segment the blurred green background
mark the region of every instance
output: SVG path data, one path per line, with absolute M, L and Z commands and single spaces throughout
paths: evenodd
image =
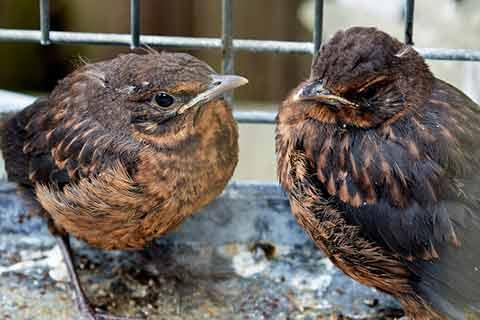
M 55 85 L 57 81 L 73 70 L 80 56 L 91 62 L 113 57 L 120 53 L 129 51 L 129 47 L 80 45 L 54 45 L 43 47 L 38 44 L 12 43 L 0 42 L 0 88 L 39 95 L 47 94 Z M 250 109 L 275 110 L 276 106 L 297 83 L 308 76 L 311 57 L 307 55 L 280 55 L 261 53 L 238 52 L 235 58 L 235 72 L 251 79 L 249 85 L 237 90 L 235 108 Z M 234 0 L 234 37 L 239 38 L 300 41 L 310 41 L 312 36 L 313 0 Z M 480 0 L 423 0 L 416 2 L 414 32 L 415 46 L 421 47 L 480 48 Z M 177 0 L 173 1 L 141 0 L 141 34 L 205 37 L 219 37 L 221 28 L 221 0 Z M 129 0 L 51 0 L 51 29 L 64 31 L 129 33 Z M 324 39 L 328 39 L 336 30 L 354 25 L 376 26 L 403 40 L 403 24 L 404 0 L 325 0 L 324 17 Z M 238 179 L 275 180 L 274 130 L 272 125 L 240 125 L 241 161 L 234 176 Z M 436 75 L 460 88 L 476 101 L 480 101 L 480 62 L 427 61 Z M 0 28 L 39 29 L 38 0 L 0 0 Z M 193 50 L 189 52 L 206 61 L 220 71 L 221 55 L 219 50 Z

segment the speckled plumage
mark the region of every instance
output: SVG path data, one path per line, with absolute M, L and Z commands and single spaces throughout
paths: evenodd
M 132 54 L 121 56 L 113 60 L 83 66 L 60 82 L 48 99 L 38 101 L 14 117 L 7 125 L 6 145 L 3 149 L 10 180 L 35 189 L 36 197 L 59 231 L 65 231 L 101 248 L 112 249 L 141 248 L 148 240 L 165 233 L 185 218 L 219 194 L 232 174 L 238 158 L 237 129 L 229 107 L 222 101 L 213 101 L 198 113 L 192 111 L 162 122 L 163 110 L 150 105 L 151 96 L 159 91 L 180 92 L 187 97 L 196 95 L 210 80 L 208 75 L 215 72 L 207 65 L 189 55 L 163 53 L 142 55 Z M 195 116 L 199 117 L 194 125 L 192 120 Z
M 188 54 L 172 53 L 158 53 L 150 49 L 146 55 L 128 54 L 106 61 L 84 65 L 59 82 L 48 98 L 39 100 L 14 116 L 3 124 L 2 148 L 9 180 L 17 182 L 24 195 L 42 210 L 57 234 L 71 234 L 94 246 L 105 249 L 140 249 L 149 241 L 172 230 L 186 218 L 211 201 L 221 192 L 232 175 L 238 160 L 238 138 L 237 127 L 230 108 L 224 100 L 219 98 L 219 89 L 224 85 L 211 67 Z M 159 106 L 154 98 L 160 93 L 166 93 L 167 97 L 173 97 L 173 104 L 166 106 Z M 228 84 L 226 90 L 244 84 L 246 80 L 239 77 L 230 76 L 222 78 L 239 81 L 236 85 Z M 201 95 L 216 89 L 215 96 L 207 99 Z
M 409 316 L 416 319 L 450 318 L 455 319 L 480 315 L 480 159 L 480 114 L 475 103 L 455 88 L 432 75 L 421 57 L 410 47 L 373 28 L 354 27 L 337 33 L 321 48 L 312 65 L 311 77 L 297 87 L 281 105 L 278 117 L 276 142 L 279 180 L 289 195 L 293 214 L 316 243 L 337 266 L 354 279 L 393 295 L 400 300 Z

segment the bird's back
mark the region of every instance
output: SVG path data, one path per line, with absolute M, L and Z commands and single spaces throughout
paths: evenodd
M 436 209 L 434 219 L 449 219 L 459 243 L 453 243 L 442 238 L 439 233 L 434 244 L 439 258 L 430 261 L 421 259 L 417 259 L 407 262 L 408 268 L 419 278 L 413 284 L 416 290 L 440 312 L 450 319 L 480 319 L 480 173 L 478 169 L 480 161 L 480 139 L 478 135 L 480 123 L 480 114 L 477 106 L 467 97 L 456 88 L 440 80 L 436 80 L 436 84 L 432 99 L 438 103 L 442 102 L 449 105 L 450 111 L 458 122 L 456 128 L 447 128 L 455 133 L 459 141 L 463 160 L 451 166 L 464 166 L 468 169 L 462 175 L 459 168 L 456 174 L 452 173 L 452 183 L 456 184 L 456 192 L 447 196 L 441 201 Z M 472 110 L 468 117 L 466 110 Z M 453 170 L 447 169 L 447 175 Z
M 439 246 L 438 252 L 439 258 L 434 261 L 418 260 L 407 262 L 409 269 L 419 278 L 411 283 L 416 292 L 432 305 L 434 309 L 449 319 L 480 319 L 480 223 L 478 216 L 474 216 L 470 208 L 454 205 L 450 209 L 446 204 L 446 210 L 463 211 L 458 216 L 464 218 L 459 221 L 453 220 L 461 243 L 461 247 L 447 246 Z
M 435 140 L 431 141 L 427 134 L 421 134 L 412 140 L 428 155 L 424 161 L 431 161 L 433 166 L 438 167 L 434 172 L 424 171 L 426 181 L 439 172 L 437 184 L 431 183 L 435 196 L 433 202 L 425 202 L 410 220 L 397 219 L 392 215 L 402 215 L 402 211 L 378 211 L 378 215 L 371 216 L 373 212 L 365 212 L 360 216 L 370 216 L 359 224 L 369 229 L 365 234 L 370 239 L 395 252 L 402 252 L 402 244 L 412 244 L 416 236 L 431 242 L 424 247 L 432 249 L 420 255 L 411 249 L 404 262 L 412 273 L 412 285 L 416 291 L 438 311 L 453 319 L 464 319 L 469 314 L 475 314 L 480 317 L 480 125 L 480 111 L 477 105 L 458 89 L 439 79 L 435 79 L 432 94 L 425 104 L 418 112 L 418 117 L 424 126 L 420 131 L 432 132 Z M 423 182 L 412 180 L 412 188 L 418 188 L 413 196 L 420 203 L 430 191 L 421 186 Z M 418 175 L 422 172 L 420 164 L 412 163 L 404 168 Z M 400 161 L 396 164 L 401 166 L 401 157 L 392 151 L 390 164 Z M 351 210 L 348 220 L 353 223 L 359 223 L 353 216 L 359 214 L 361 210 Z M 392 221 L 396 221 L 390 229 L 378 232 Z M 403 215 L 408 216 L 412 212 L 406 211 Z M 402 243 L 409 236 L 412 240 Z M 419 219 L 422 215 L 429 220 Z
M 474 103 L 455 88 L 439 80 L 435 80 L 433 93 L 424 106 L 393 124 L 376 129 L 347 131 L 335 124 L 323 124 L 313 121 L 305 121 L 295 127 L 294 108 L 282 107 L 278 118 L 277 137 L 278 168 L 281 182 L 290 195 L 293 213 L 317 243 L 341 269 L 356 280 L 392 294 L 403 301 L 410 315 L 417 313 L 420 319 L 431 319 L 436 312 L 450 319 L 476 319 L 480 314 L 480 194 L 480 150 L 479 127 L 480 115 Z
M 450 319 L 480 319 L 480 144 L 479 133 L 480 113 L 475 103 L 454 87 L 441 80 L 435 79 L 431 96 L 412 118 L 402 119 L 407 123 L 415 123 L 411 128 L 400 123 L 392 131 L 399 140 L 389 147 L 389 142 L 380 147 L 389 166 L 394 167 L 391 178 L 399 182 L 405 178 L 407 188 L 403 196 L 408 195 L 414 204 L 401 208 L 387 204 L 386 198 L 392 197 L 393 190 L 391 186 L 379 192 L 378 205 L 354 208 L 337 201 L 338 207 L 343 208 L 347 223 L 361 227 L 362 236 L 401 257 L 401 261 L 410 273 L 409 282 L 414 292 L 431 306 L 438 313 Z M 399 145 L 411 140 L 425 156 L 422 161 L 406 162 Z M 371 174 L 371 178 L 385 170 L 380 162 Z M 362 152 L 369 153 L 370 147 L 354 155 L 357 159 Z

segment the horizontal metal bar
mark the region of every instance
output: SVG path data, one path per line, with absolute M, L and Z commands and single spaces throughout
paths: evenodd
M 70 43 L 85 44 L 127 45 L 130 45 L 131 36 L 127 34 L 101 33 L 88 33 L 55 31 L 50 31 L 50 38 L 53 43 L 66 44 Z M 232 41 L 234 50 L 260 52 L 290 53 L 311 54 L 313 51 L 313 44 L 309 42 L 265 41 L 255 40 L 244 40 L 236 39 Z M 143 35 L 139 38 L 141 42 L 152 46 L 158 46 L 193 49 L 212 48 L 222 49 L 222 41 L 218 38 L 185 37 L 157 36 Z M 36 30 L 4 29 L 0 28 L 0 41 L 19 42 L 38 42 L 40 38 L 40 31 Z
M 256 52 L 285 53 L 313 54 L 313 44 L 309 42 L 273 41 L 234 39 L 233 44 L 234 50 Z M 122 45 L 130 45 L 131 36 L 127 34 L 93 33 L 65 32 L 61 31 L 50 31 L 50 39 L 52 43 L 64 43 Z M 142 35 L 140 38 L 141 42 L 153 46 L 193 49 L 211 48 L 222 49 L 221 39 L 217 38 L 198 38 L 184 37 L 154 36 Z M 416 48 L 426 59 L 445 60 L 480 61 L 480 50 L 468 49 L 428 48 Z M 36 30 L 0 29 L 0 41 L 17 42 L 38 42 L 40 39 L 40 31 Z
M 233 42 L 233 49 L 241 51 L 283 53 L 313 54 L 313 44 L 310 42 L 276 41 L 250 40 L 236 39 Z M 50 40 L 54 43 L 74 43 L 97 44 L 120 45 L 130 45 L 130 34 L 102 33 L 88 33 L 76 32 L 50 31 Z M 200 38 L 178 37 L 154 36 L 140 36 L 141 42 L 153 46 L 157 46 L 177 48 L 199 49 L 212 48 L 220 49 L 222 45 L 221 39 L 215 38 Z M 468 49 L 428 48 L 414 48 L 427 59 L 440 60 L 480 61 L 480 50 Z M 0 29 L 0 42 L 38 42 L 40 39 L 40 31 L 36 30 Z
M 235 50 L 243 51 L 258 52 L 282 53 L 305 54 L 313 54 L 314 50 L 313 49 L 314 45 L 310 42 L 281 41 L 260 40 L 233 39 L 233 46 Z
M 17 112 L 21 110 L 35 101 L 36 97 L 29 95 L 4 90 L 0 89 L 0 123 L 4 113 Z
M 0 119 L 2 114 L 3 113 L 16 112 L 21 110 L 33 102 L 37 98 L 29 95 L 20 94 L 11 91 L 1 90 L 0 88 Z M 275 122 L 276 112 L 260 111 L 234 111 L 234 116 L 237 121 L 241 123 L 271 124 Z
M 425 59 L 438 60 L 447 60 L 470 61 L 480 61 L 480 50 L 470 49 L 460 49 L 438 48 L 415 48 Z
M 258 111 L 234 111 L 234 116 L 236 120 L 240 123 L 246 123 L 267 124 L 271 124 L 275 123 L 276 112 Z
M 63 44 L 92 44 L 115 45 L 130 45 L 131 35 L 127 34 L 101 33 L 64 32 L 62 31 L 51 31 L 50 35 L 52 43 Z M 141 42 L 149 45 L 171 47 L 196 48 L 221 48 L 221 40 L 216 38 L 194 38 L 178 37 L 156 36 L 151 36 L 141 35 Z M 40 31 L 36 30 L 0 29 L 0 41 L 19 42 L 38 42 L 40 38 Z

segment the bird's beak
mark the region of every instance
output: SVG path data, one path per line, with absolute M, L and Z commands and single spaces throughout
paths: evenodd
M 213 74 L 211 76 L 211 80 L 206 90 L 202 92 L 195 97 L 186 104 L 181 107 L 178 112 L 182 113 L 194 106 L 205 103 L 214 99 L 220 96 L 226 92 L 232 90 L 236 88 L 244 85 L 248 83 L 248 79 L 240 76 L 234 75 L 221 75 Z
M 334 94 L 324 87 L 323 82 L 314 80 L 306 83 L 299 89 L 294 97 L 294 101 L 317 101 L 328 106 L 333 109 L 337 109 L 341 106 L 345 106 L 356 109 L 358 105 L 340 96 Z

